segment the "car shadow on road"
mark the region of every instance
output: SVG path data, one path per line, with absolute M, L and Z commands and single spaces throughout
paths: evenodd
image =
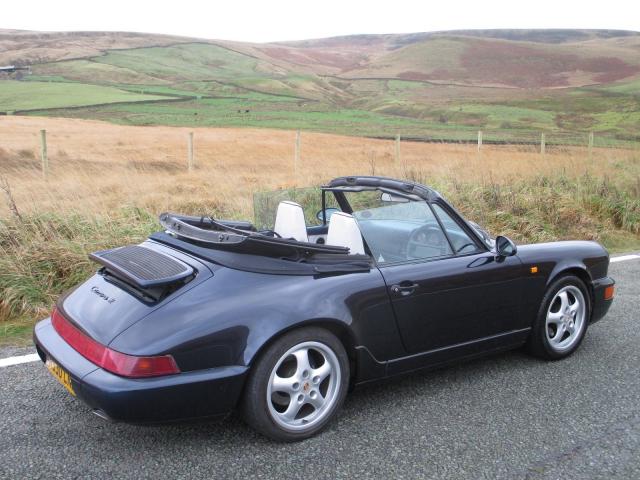
M 543 363 L 519 351 L 511 351 L 456 365 L 434 370 L 422 370 L 358 387 L 348 395 L 341 414 L 328 428 L 322 436 L 336 434 L 348 434 L 349 430 L 359 431 L 360 421 L 371 424 L 388 422 L 390 413 L 404 407 L 411 409 L 417 401 L 423 409 L 438 410 L 444 402 L 451 404 L 450 397 L 459 398 L 459 390 L 475 389 L 484 381 L 505 383 L 514 370 L 522 372 L 537 366 Z M 244 447 L 248 444 L 276 444 L 256 433 L 243 423 L 238 413 L 234 413 L 223 420 L 211 421 L 204 420 L 166 424 L 144 425 L 113 424 L 105 423 L 103 429 L 113 429 L 129 436 L 134 435 L 142 437 L 161 437 L 163 442 L 197 442 L 201 441 L 212 442 L 217 445 Z M 96 418 L 94 422 L 105 422 Z

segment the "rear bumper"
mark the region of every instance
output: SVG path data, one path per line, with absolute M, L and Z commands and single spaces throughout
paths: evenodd
M 70 374 L 73 389 L 77 396 L 100 415 L 112 420 L 134 423 L 164 422 L 194 418 L 224 416 L 235 408 L 241 394 L 248 368 L 241 366 L 229 366 L 146 379 L 133 379 L 117 376 L 97 367 L 79 354 L 62 339 L 54 329 L 49 318 L 36 324 L 34 331 L 34 342 L 41 360 L 52 359 Z
M 604 317 L 608 311 L 613 301 L 613 297 L 609 299 L 605 299 L 605 288 L 615 285 L 615 281 L 609 277 L 604 277 L 604 278 L 593 281 L 593 292 L 594 296 L 593 301 L 593 305 L 591 323 L 596 322 Z

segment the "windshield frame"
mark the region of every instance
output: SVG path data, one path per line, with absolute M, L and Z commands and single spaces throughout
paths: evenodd
M 332 208 L 332 204 L 337 204 L 340 210 L 349 214 L 353 214 L 353 209 L 345 194 L 351 192 L 377 191 L 406 199 L 411 202 L 426 202 L 451 245 L 452 243 L 448 236 L 440 218 L 434 210 L 433 205 L 438 204 L 447 214 L 467 235 L 473 241 L 477 248 L 475 253 L 493 251 L 492 245 L 484 239 L 480 232 L 437 192 L 430 187 L 413 182 L 397 180 L 392 178 L 369 176 L 356 176 L 354 177 L 339 177 L 332 180 L 327 184 L 319 187 L 307 187 L 277 190 L 272 192 L 261 192 L 261 194 L 313 190 L 317 189 L 321 196 L 319 204 L 321 209 L 315 217 L 320 223 L 318 227 L 327 228 L 329 221 L 327 214 L 327 208 Z M 254 195 L 254 217 L 257 216 L 255 194 Z M 363 235 L 366 251 L 371 254 L 370 250 Z M 331 200 L 326 196 L 329 192 L 334 195 Z M 453 254 L 458 257 L 464 254 Z M 307 227 L 314 227 L 312 223 Z M 292 201 L 300 201 L 293 198 Z

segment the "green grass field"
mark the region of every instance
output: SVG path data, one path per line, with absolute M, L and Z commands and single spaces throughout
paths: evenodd
M 140 94 L 105 86 L 74 83 L 23 82 L 7 80 L 0 82 L 0 111 L 30 110 L 40 108 L 50 108 L 73 107 L 96 104 L 103 104 L 121 102 L 136 102 L 144 100 L 159 100 L 168 98 L 161 96 Z
M 461 141 L 470 142 L 476 140 L 478 130 L 482 130 L 485 142 L 536 143 L 540 141 L 540 133 L 545 132 L 547 144 L 572 145 L 587 145 L 589 132 L 565 130 L 554 124 L 558 114 L 551 111 L 515 106 L 483 104 L 462 104 L 431 111 L 417 118 L 405 113 L 399 105 L 389 109 L 368 110 L 364 108 L 346 108 L 313 101 L 305 101 L 250 92 L 219 98 L 198 97 L 196 92 L 182 102 L 131 103 L 80 108 L 30 112 L 30 115 L 46 115 L 88 119 L 98 119 L 126 125 L 166 125 L 184 127 L 253 127 L 307 130 L 351 135 L 390 138 L 398 134 L 407 139 L 421 139 L 435 141 Z M 595 135 L 595 146 L 626 146 L 634 136 L 624 137 L 619 127 L 625 125 L 623 117 L 614 112 L 593 115 L 590 130 L 604 133 Z M 628 130 L 633 133 L 639 115 L 633 113 L 628 116 Z M 143 91 L 179 94 L 177 90 L 151 89 Z

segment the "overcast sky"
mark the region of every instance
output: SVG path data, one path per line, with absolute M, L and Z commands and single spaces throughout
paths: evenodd
M 168 2 L 145 0 L 109 0 L 100 2 L 89 0 L 3 0 L 0 10 L 0 28 L 57 31 L 82 30 L 113 30 L 161 33 L 207 38 L 260 42 L 303 39 L 362 33 L 401 33 L 459 29 L 498 28 L 598 28 L 640 30 L 640 2 L 636 0 L 579 1 L 575 0 L 469 0 L 412 1 L 404 0 L 369 1 L 353 0 L 326 0 L 322 1 L 288 0 L 210 0 L 206 1 L 182 0 Z

